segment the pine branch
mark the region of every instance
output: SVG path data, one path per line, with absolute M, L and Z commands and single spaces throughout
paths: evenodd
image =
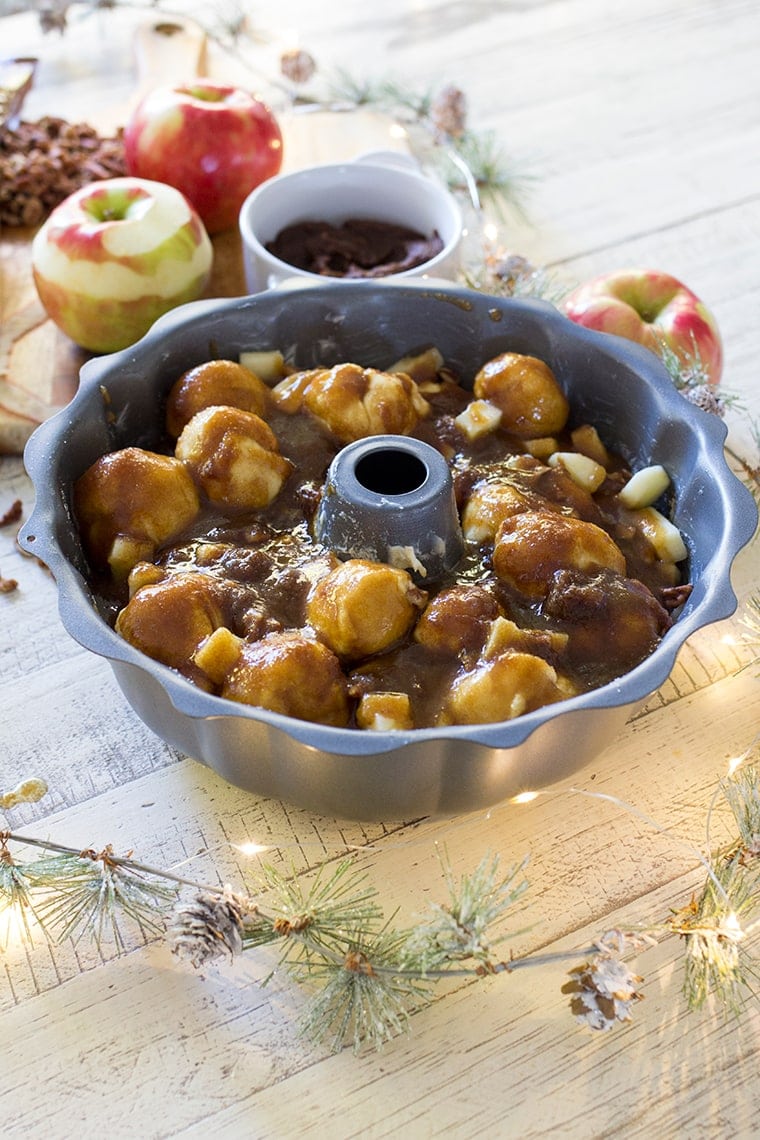
M 60 854 L 40 859 L 28 865 L 26 871 L 29 880 L 35 887 L 50 888 L 50 893 L 36 908 L 42 926 L 52 928 L 59 942 L 70 937 L 76 942 L 86 933 L 90 933 L 99 949 L 106 932 L 110 934 L 118 952 L 123 952 L 126 946 L 119 919 L 124 915 L 136 924 L 143 936 L 163 934 L 162 906 L 176 897 L 176 889 L 143 878 L 140 871 L 121 860 L 117 863 L 109 846 L 102 851 L 87 850 L 78 855 Z
M 612 931 L 584 950 L 501 959 L 494 952 L 496 927 L 526 891 L 525 859 L 501 875 L 498 856 L 487 854 L 473 872 L 456 879 L 444 854 L 440 861 L 449 900 L 428 906 L 427 916 L 409 930 L 397 930 L 384 918 L 375 891 L 349 858 L 321 869 L 311 881 L 264 866 L 257 894 L 268 901 L 265 909 L 249 893 L 237 894 L 229 887 L 208 886 L 126 856 L 116 856 L 110 848 L 83 851 L 5 831 L 0 834 L 0 908 L 19 912 L 27 935 L 31 935 L 30 916 L 62 938 L 80 939 L 89 932 L 98 946 L 108 933 L 119 951 L 125 948 L 120 919 L 129 917 L 146 936 L 162 933 L 165 907 L 181 884 L 193 887 L 194 897 L 177 905 L 168 931 L 173 953 L 197 966 L 271 944 L 279 944 L 281 962 L 296 981 L 317 989 L 302 1018 L 302 1031 L 338 1050 L 348 1041 L 356 1051 L 364 1041 L 378 1048 L 407 1028 L 410 1014 L 430 1001 L 435 984 L 443 979 L 486 977 L 583 956 L 563 987 L 576 1018 L 597 1030 L 630 1019 L 640 980 L 622 958 L 654 943 L 654 931 Z M 707 858 L 691 845 L 708 872 L 701 896 L 669 919 L 660 932 L 682 936 L 685 946 L 684 989 L 689 1007 L 696 1010 L 715 994 L 727 1008 L 739 1010 L 758 969 L 744 941 L 760 895 L 760 789 L 757 768 L 747 765 L 719 787 L 734 816 L 738 837 L 717 855 Z M 10 841 L 40 847 L 49 853 L 31 864 L 17 864 L 9 852 Z M 621 806 L 664 835 L 668 832 L 638 809 L 604 793 L 568 790 Z
M 426 975 L 434 971 L 441 971 L 448 963 L 471 960 L 487 972 L 492 964 L 492 953 L 489 938 L 491 927 L 519 898 L 527 888 L 527 881 L 520 878 L 528 859 L 512 867 L 504 877 L 499 877 L 499 856 L 486 855 L 472 874 L 463 876 L 458 885 L 454 880 L 450 866 L 443 860 L 444 877 L 449 893 L 449 906 L 432 903 L 428 907 L 429 918 L 414 929 L 408 937 L 404 962 Z
M 403 971 L 400 967 L 404 954 L 406 934 L 386 929 L 374 935 L 350 942 L 341 960 L 324 959 L 309 962 L 308 977 L 323 986 L 305 1009 L 300 1023 L 301 1031 L 317 1043 L 328 1039 L 333 1052 L 338 1051 L 349 1040 L 357 1053 L 364 1042 L 377 1049 L 408 1028 L 410 1012 L 431 1000 L 430 980 Z
M 757 973 L 756 959 L 746 948 L 746 921 L 754 915 L 760 901 L 760 776 L 754 765 L 739 769 L 734 776 L 721 782 L 720 790 L 732 812 L 738 831 L 738 838 L 717 854 L 701 894 L 671 920 L 671 929 L 683 936 L 686 944 L 683 991 L 690 1009 L 700 1009 L 712 995 L 731 1011 L 738 1013 Z
M 33 934 L 30 916 L 34 921 L 34 925 L 44 932 L 44 927 L 39 918 L 33 899 L 34 880 L 27 872 L 26 868 L 14 861 L 3 837 L 0 835 L 0 913 L 10 919 L 15 915 L 19 920 L 18 925 L 24 941 L 29 945 L 33 945 Z M 10 935 L 10 923 L 5 932 L 5 946 L 0 946 L 0 950 L 6 949 Z

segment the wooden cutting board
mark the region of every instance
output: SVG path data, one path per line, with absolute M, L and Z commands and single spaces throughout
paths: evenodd
M 6 228 L 0 235 L 0 454 L 20 454 L 35 427 L 66 404 L 76 392 L 80 367 L 91 355 L 76 346 L 47 319 L 36 292 L 31 271 L 31 246 L 34 230 Z M 191 21 L 173 18 L 154 20 L 138 27 L 133 46 L 138 78 L 132 98 L 119 108 L 106 106 L 88 120 L 106 136 L 126 121 L 133 105 L 152 87 L 201 75 L 229 82 L 242 82 L 239 65 L 214 47 L 213 57 L 203 31 Z M 347 112 L 313 111 L 278 115 L 284 139 L 284 171 L 322 162 L 347 160 L 364 151 L 374 149 L 406 150 L 406 143 L 392 131 L 393 122 L 387 117 L 365 109 Z M 214 236 L 214 267 L 207 295 L 212 298 L 245 295 L 240 238 L 235 229 Z M 52 113 L 67 118 L 66 108 L 58 104 Z

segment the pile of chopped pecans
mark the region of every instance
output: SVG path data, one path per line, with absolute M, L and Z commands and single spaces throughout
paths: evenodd
M 33 227 L 43 222 L 55 206 L 79 188 L 93 181 L 126 175 L 122 132 L 111 138 L 104 138 L 87 123 L 73 123 L 49 115 L 35 122 L 22 121 L 13 129 L 0 129 L 0 226 Z

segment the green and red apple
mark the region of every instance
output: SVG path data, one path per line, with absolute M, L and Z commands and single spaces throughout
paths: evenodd
M 178 305 L 198 299 L 207 287 L 214 255 L 209 237 L 195 210 L 178 190 L 159 182 L 123 177 L 95 182 L 73 193 L 53 211 L 32 241 L 32 265 L 35 284 L 43 307 L 57 326 L 79 346 L 99 354 L 123 349 L 141 338 L 159 316 Z
M 210 235 L 236 225 L 240 209 L 247 195 L 261 183 L 279 172 L 283 157 L 283 140 L 277 120 L 267 105 L 246 90 L 198 78 L 186 84 L 159 87 L 149 92 L 137 106 L 125 128 L 124 140 L 127 169 L 131 175 L 165 182 L 179 189 L 195 207 Z
M 564 301 L 563 308 L 567 316 L 576 323 L 588 328 L 617 335 L 641 344 L 660 355 L 663 341 L 687 367 L 698 359 L 710 383 L 717 385 L 721 379 L 723 360 L 722 341 L 715 318 L 701 300 L 678 279 L 662 271 L 646 269 L 630 269 L 602 275 L 578 287 Z

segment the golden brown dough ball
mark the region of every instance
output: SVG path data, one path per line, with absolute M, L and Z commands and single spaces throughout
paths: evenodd
M 515 486 L 504 480 L 483 481 L 475 486 L 462 512 L 461 523 L 465 540 L 479 543 L 494 542 L 497 531 L 505 518 L 530 508 L 530 502 Z
M 590 574 L 599 569 L 609 569 L 623 575 L 626 571 L 625 559 L 619 548 L 604 530 L 590 522 L 546 511 L 532 511 L 514 515 L 503 522 L 497 536 L 493 554 L 493 568 L 498 577 L 527 597 L 543 598 L 551 587 L 554 575 L 558 570 L 571 569 Z
M 271 633 L 258 641 L 243 643 L 238 661 L 228 676 L 221 690 L 222 697 L 300 719 L 338 727 L 346 726 L 349 716 L 349 704 L 346 681 L 337 658 L 326 646 L 296 631 Z
M 369 436 L 381 434 L 410 434 L 420 418 L 428 414 L 430 407 L 411 378 L 404 374 L 393 374 L 344 362 L 330 369 L 317 369 L 303 375 L 309 377 L 291 386 L 291 392 L 298 390 L 303 405 L 341 441 L 347 443 Z
M 491 624 L 499 616 L 499 606 L 493 595 L 481 587 L 473 585 L 456 585 L 443 590 L 430 601 L 418 621 L 414 633 L 414 640 L 434 652 L 453 656 L 480 650 L 486 640 Z
M 168 432 L 176 439 L 190 420 L 200 411 L 212 406 L 228 405 L 263 416 L 271 402 L 271 394 L 266 384 L 253 372 L 234 361 L 221 359 L 203 363 L 185 372 L 175 383 L 169 392 L 166 409 L 166 423 Z
M 189 572 L 166 576 L 162 581 L 140 587 L 118 615 L 115 626 L 117 632 L 126 640 L 152 658 L 176 669 L 206 687 L 204 675 L 194 666 L 193 656 L 203 641 L 224 623 L 223 602 L 220 584 L 206 574 Z
M 501 428 L 523 439 L 551 436 L 564 429 L 569 413 L 569 404 L 550 368 L 540 358 L 509 352 L 500 355 L 487 362 L 476 375 L 473 390 L 476 397 L 487 400 L 502 411 Z
M 382 652 L 401 639 L 411 628 L 428 596 L 413 583 L 408 573 L 385 564 L 358 559 L 351 559 L 343 563 L 316 584 L 309 597 L 306 614 L 308 623 L 316 630 L 322 640 L 340 657 L 355 660 Z
M 177 459 L 134 447 L 130 447 L 101 457 L 79 478 L 74 489 L 74 507 L 87 554 L 97 569 L 110 568 L 115 577 L 124 578 L 139 561 L 152 559 L 156 549 L 179 534 L 197 515 L 200 505 L 197 489 L 186 467 Z
M 267 506 L 278 494 L 293 469 L 292 463 L 280 454 L 277 439 L 269 426 L 256 414 L 227 406 L 212 406 L 196 414 L 182 431 L 175 448 L 176 456 L 187 464 L 206 495 L 213 502 L 232 509 L 255 509 Z
M 560 699 L 567 695 L 559 686 L 557 674 L 553 667 L 542 658 L 525 652 L 508 651 L 490 660 L 482 661 L 475 669 L 460 676 L 452 687 L 442 716 L 447 723 L 462 724 L 476 724 L 497 722 L 511 719 Z

